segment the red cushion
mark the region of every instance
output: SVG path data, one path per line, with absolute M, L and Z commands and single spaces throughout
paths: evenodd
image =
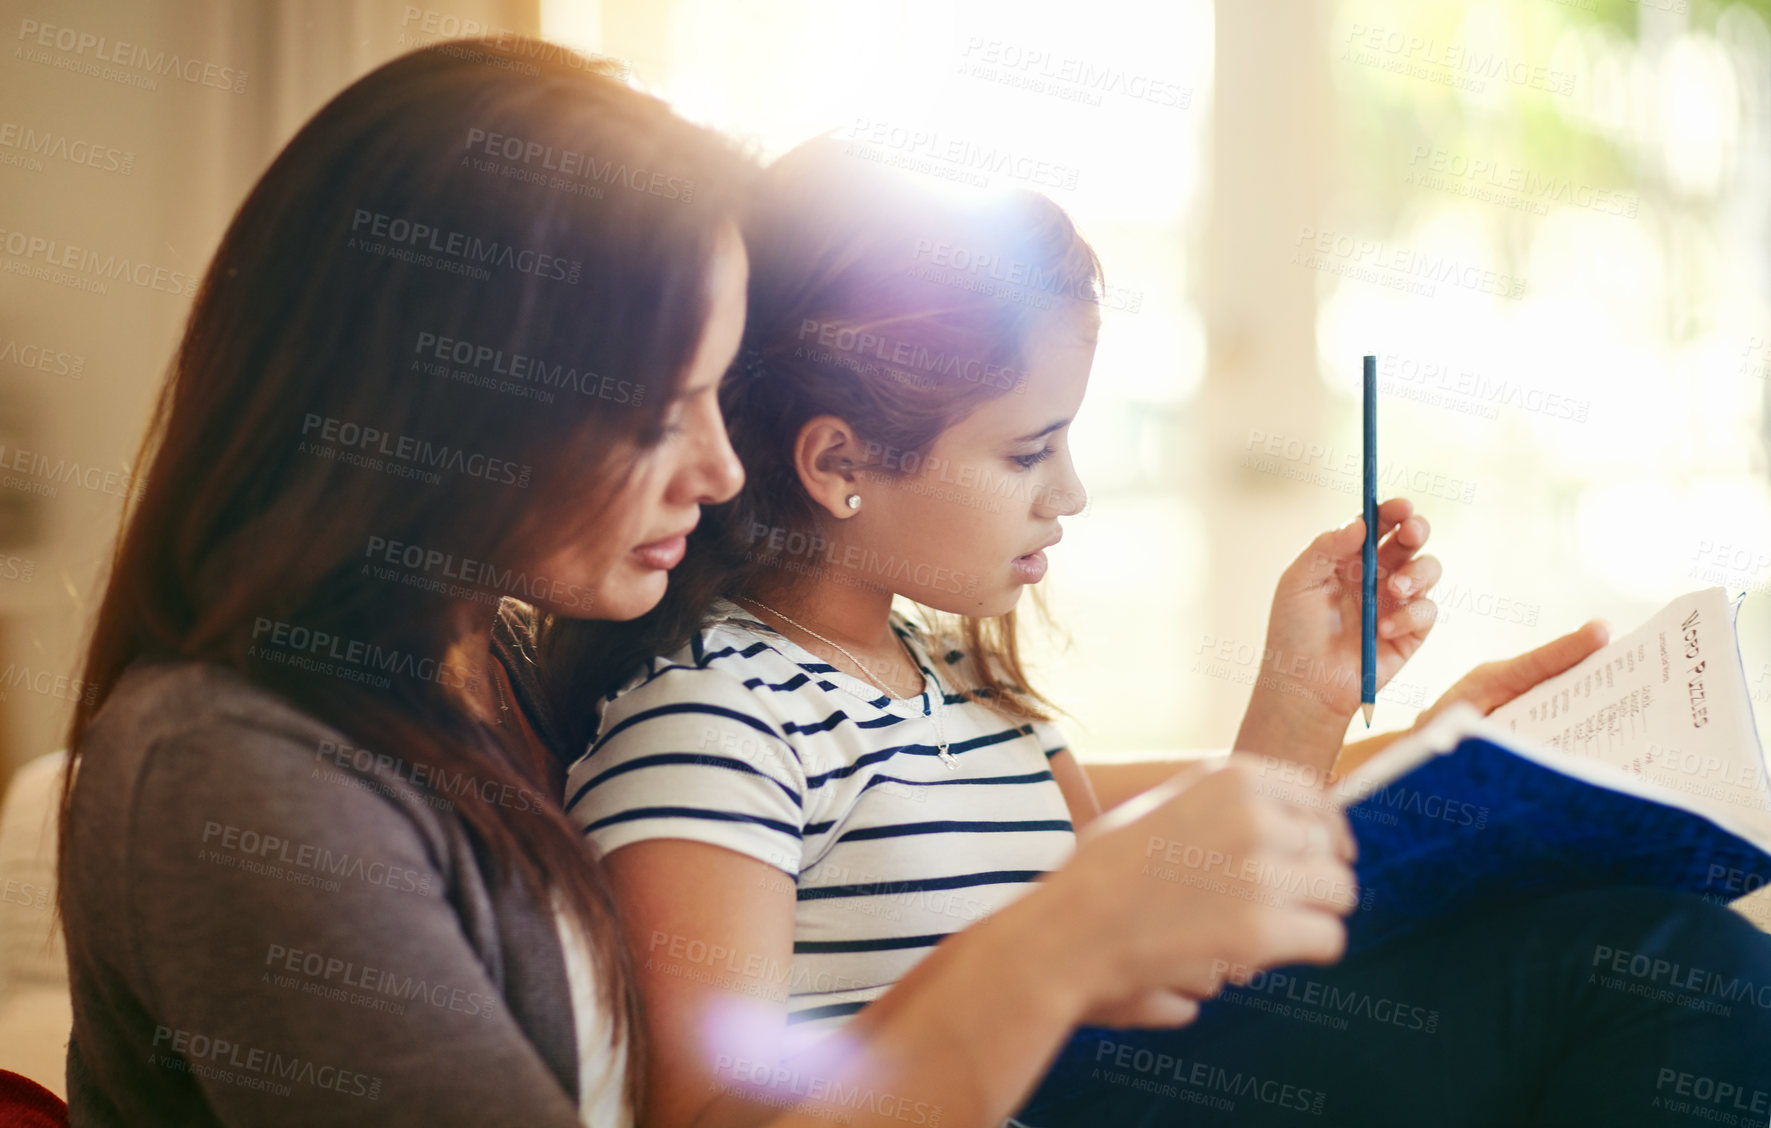
M 0 1128 L 68 1128 L 69 1121 L 66 1103 L 55 1094 L 32 1080 L 14 1072 L 0 1070 Z

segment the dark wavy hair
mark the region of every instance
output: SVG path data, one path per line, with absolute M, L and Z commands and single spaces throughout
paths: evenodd
M 791 585 L 795 574 L 785 544 L 815 530 L 817 510 L 793 466 L 793 444 L 804 422 L 824 413 L 843 418 L 870 449 L 899 451 L 890 462 L 859 467 L 864 475 L 905 476 L 945 429 L 991 398 L 1015 392 L 1024 378 L 1027 342 L 1034 326 L 1099 303 L 1105 286 L 1099 259 L 1060 207 L 1036 191 L 1016 190 L 968 198 L 938 191 L 858 155 L 843 142 L 825 136 L 801 145 L 766 169 L 750 197 L 743 228 L 750 265 L 747 320 L 741 350 L 721 385 L 721 401 L 733 445 L 747 473 L 737 497 L 705 510 L 659 607 L 629 623 L 544 620 L 542 650 L 554 697 L 578 744 L 595 734 L 596 708 L 650 657 L 678 650 L 698 631 L 714 600 Z M 989 619 L 943 616 L 921 607 L 921 618 L 940 637 L 954 639 L 975 657 L 969 693 L 1011 719 L 1050 719 L 1052 704 L 1028 684 L 1019 654 L 1015 612 Z M 839 338 L 891 343 L 867 354 L 807 347 L 807 326 Z M 758 538 L 755 529 L 781 530 L 787 535 Z
M 71 758 L 126 667 L 157 659 L 220 663 L 360 742 L 443 774 L 521 788 L 542 784 L 506 734 L 470 713 L 460 677 L 395 676 L 379 689 L 250 656 L 255 627 L 267 618 L 411 657 L 439 672 L 468 612 L 464 596 L 365 576 L 366 547 L 376 538 L 524 569 L 570 544 L 593 543 L 637 455 L 658 441 L 710 310 L 710 264 L 754 166 L 726 141 L 618 80 L 615 65 L 529 41 L 466 41 L 435 44 L 390 61 L 335 96 L 284 147 L 239 207 L 207 271 L 141 447 L 145 486 L 124 520 L 80 674 L 89 688 L 66 733 Z M 558 892 L 593 946 L 601 1000 L 635 1052 L 628 1096 L 643 1092 L 642 1026 L 606 874 L 556 804 L 520 813 L 468 795 L 454 807 L 496 871 L 514 875 L 539 897 Z M 319 421 L 424 443 L 446 470 L 423 481 L 300 449 Z M 546 370 L 555 403 L 540 402 L 511 371 L 518 355 Z M 72 771 L 62 797 L 61 857 L 67 858 Z M 502 367 L 503 382 L 471 379 Z

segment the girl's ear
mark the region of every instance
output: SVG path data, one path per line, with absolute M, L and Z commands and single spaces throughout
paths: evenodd
M 861 443 L 847 422 L 836 416 L 827 414 L 814 417 L 803 425 L 797 437 L 794 450 L 794 464 L 802 485 L 814 502 L 838 519 L 846 519 L 855 515 L 862 506 L 851 503 L 850 498 L 864 498 L 864 489 L 861 483 Z

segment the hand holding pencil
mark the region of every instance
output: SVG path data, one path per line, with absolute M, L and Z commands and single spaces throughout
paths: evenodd
M 1349 721 L 1361 704 L 1364 518 L 1360 515 L 1343 527 L 1319 535 L 1281 575 L 1271 609 L 1261 668 L 1235 748 L 1312 764 L 1326 771 L 1340 748 Z M 1427 638 L 1438 612 L 1426 593 L 1440 578 L 1443 569 L 1437 557 L 1419 554 L 1430 534 L 1430 525 L 1407 498 L 1396 497 L 1377 506 L 1375 663 L 1377 688 L 1387 684 Z

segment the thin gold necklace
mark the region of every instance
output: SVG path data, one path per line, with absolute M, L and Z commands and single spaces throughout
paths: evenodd
M 937 755 L 950 771 L 958 769 L 958 762 L 950 753 L 944 730 L 944 694 L 937 679 L 932 689 L 925 691 L 931 701 L 929 715 L 935 724 L 937 741 Z M 751 597 L 740 597 L 743 601 L 768 612 L 842 653 L 872 680 L 883 688 L 885 683 L 850 651 L 770 606 Z M 914 667 L 921 673 L 922 668 L 902 638 L 893 631 Z

